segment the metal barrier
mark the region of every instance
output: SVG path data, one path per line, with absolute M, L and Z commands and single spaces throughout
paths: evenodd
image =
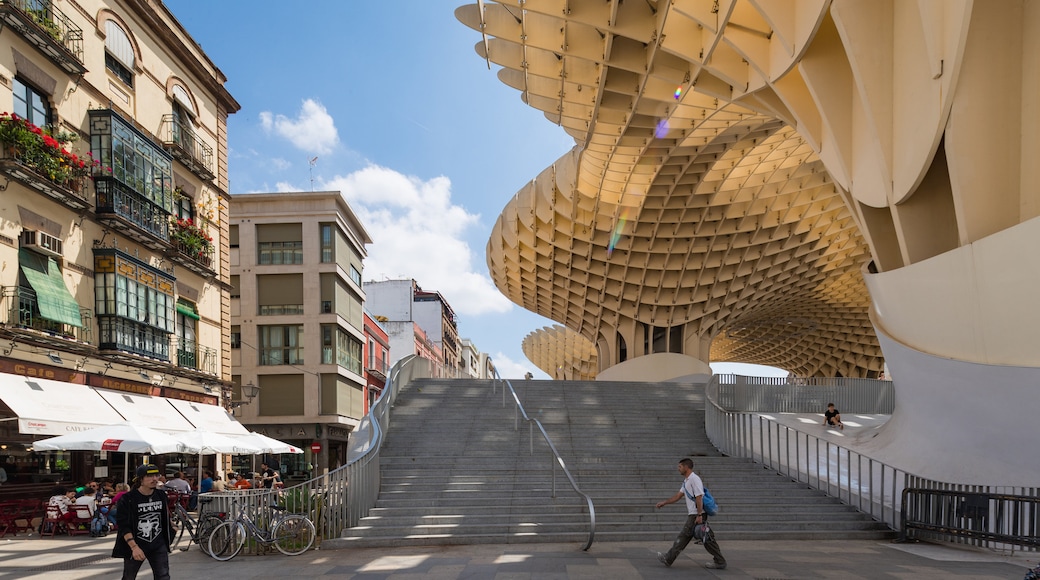
M 797 481 L 824 492 L 898 530 L 903 530 L 904 513 L 915 514 L 926 508 L 918 505 L 920 495 L 903 496 L 906 490 L 921 490 L 942 494 L 991 494 L 995 497 L 1025 498 L 1031 506 L 1040 500 L 1040 488 L 981 486 L 947 483 L 921 477 L 840 445 L 757 414 L 761 412 L 819 412 L 822 405 L 803 394 L 815 391 L 823 405 L 833 401 L 845 412 L 868 413 L 863 408 L 888 397 L 883 386 L 872 386 L 864 379 L 847 382 L 840 379 L 794 380 L 793 399 L 800 405 L 815 405 L 809 408 L 774 401 L 773 407 L 766 404 L 770 398 L 749 388 L 743 397 L 735 385 L 756 386 L 765 391 L 781 385 L 772 379 L 715 374 L 705 388 L 705 423 L 707 435 L 714 446 L 726 455 L 751 459 Z M 1009 541 L 974 534 L 971 538 L 972 545 L 1003 549 Z M 1037 544 L 1025 543 L 1028 550 L 1037 550 Z M 947 537 L 957 536 L 963 542 L 967 536 L 950 533 Z M 1022 532 L 1035 534 L 1036 528 L 1027 528 Z M 851 393 L 856 389 L 865 389 L 866 393 Z M 755 409 L 740 408 L 741 403 Z M 780 411 L 776 407 L 797 409 Z M 943 525 L 941 521 L 927 525 Z
M 1035 496 L 1012 495 L 909 488 L 903 490 L 902 503 L 902 532 L 900 538 L 906 540 L 918 535 L 948 541 L 961 538 L 1036 548 L 1040 546 L 1040 499 Z
M 844 413 L 877 414 L 892 414 L 895 404 L 894 388 L 891 381 L 886 380 L 843 378 L 798 378 L 752 377 L 730 374 L 716 375 L 718 386 L 716 402 L 725 409 L 741 412 L 763 412 L 818 413 L 825 409 L 828 403 L 833 403 Z
M 596 522 L 594 504 L 589 496 L 580 490 L 577 483 L 567 468 L 563 459 L 549 437 L 540 421 L 528 416 L 510 381 L 501 378 L 496 369 L 494 372 L 493 393 L 497 391 L 497 385 L 502 382 L 503 406 L 506 405 L 506 391 L 508 390 L 516 406 L 514 416 L 514 430 L 518 430 L 521 417 L 529 424 L 529 451 L 533 456 L 534 427 L 537 427 L 542 436 L 553 455 L 552 468 L 552 497 L 556 498 L 556 467 L 558 463 L 574 491 L 585 500 L 589 510 L 590 524 L 588 539 L 582 550 L 588 551 L 594 541 Z

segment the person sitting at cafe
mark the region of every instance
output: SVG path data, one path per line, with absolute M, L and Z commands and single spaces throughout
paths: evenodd
M 226 488 L 226 484 L 219 474 L 218 474 L 213 477 L 213 484 L 212 491 L 217 492 L 223 492 Z
M 190 494 L 191 490 L 191 486 L 189 482 L 184 479 L 184 472 L 178 471 L 174 474 L 174 478 L 169 480 L 165 483 L 164 488 L 167 492 L 174 491 L 183 494 Z
M 54 506 L 58 507 L 60 514 L 60 519 L 67 521 L 74 519 L 76 514 L 70 507 L 75 501 L 76 491 L 59 485 L 52 489 L 51 496 L 48 502 L 48 506 Z
M 120 482 L 115 485 L 115 494 L 112 498 L 107 516 L 109 522 L 112 527 L 116 527 L 116 507 L 120 498 L 130 490 L 130 485 Z
M 229 474 L 229 480 L 233 489 L 251 489 L 252 485 L 248 478 L 243 477 L 236 473 Z
M 202 493 L 208 493 L 212 491 L 214 482 L 213 481 L 213 474 L 211 470 L 205 469 L 207 470 L 203 470 L 203 478 L 200 483 L 199 492 Z
M 87 506 L 91 517 L 95 513 L 97 506 L 96 500 L 97 492 L 100 486 L 96 481 L 92 481 L 83 486 L 81 494 L 77 496 L 73 504 L 83 505 Z

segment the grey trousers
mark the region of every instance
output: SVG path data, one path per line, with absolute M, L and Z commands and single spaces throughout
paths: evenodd
M 668 565 L 671 565 L 679 555 L 687 546 L 694 537 L 697 515 L 689 515 L 684 526 L 668 551 L 665 556 Z M 703 539 L 703 544 L 707 552 L 712 555 L 716 565 L 725 565 L 726 561 L 716 540 L 713 532 L 709 532 Z M 707 524 L 708 520 L 707 516 L 702 516 L 702 523 Z

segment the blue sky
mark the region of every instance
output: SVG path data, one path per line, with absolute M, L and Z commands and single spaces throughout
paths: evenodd
M 458 316 L 459 333 L 491 355 L 503 376 L 518 379 L 527 371 L 546 379 L 522 354 L 521 341 L 531 331 L 555 323 L 510 303 L 491 283 L 484 252 L 492 226 L 506 203 L 525 184 L 572 147 L 574 141 L 540 113 L 522 103 L 519 92 L 505 86 L 473 49 L 481 36 L 454 19 L 454 9 L 465 1 L 411 0 L 395 3 L 326 0 L 299 4 L 263 0 L 246 3 L 205 0 L 166 0 L 166 5 L 228 78 L 226 86 L 243 108 L 229 119 L 231 193 L 313 190 L 342 190 L 374 241 L 365 262 L 364 280 L 414 278 L 426 290 L 441 291 Z

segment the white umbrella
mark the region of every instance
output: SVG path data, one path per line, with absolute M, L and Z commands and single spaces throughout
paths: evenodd
M 273 438 L 255 432 L 251 432 L 247 435 L 234 436 L 235 439 L 242 442 L 247 445 L 257 448 L 254 453 L 262 453 L 279 454 L 284 453 L 301 454 L 305 451 L 297 447 Z
M 160 454 L 167 453 L 196 453 L 198 448 L 177 440 L 171 436 L 153 429 L 128 423 L 118 423 L 41 440 L 33 443 L 33 450 L 50 450 L 54 451 L 73 450 L 109 451 L 124 452 L 124 480 L 129 479 L 128 460 L 128 453 Z
M 220 454 L 254 454 L 262 451 L 259 446 L 251 444 L 251 442 L 212 432 L 200 430 L 196 430 L 177 434 L 175 438 L 189 447 L 197 449 L 197 453 L 201 455 Z
M 166 453 L 194 453 L 198 451 L 198 447 L 179 440 L 169 435 L 146 427 L 125 423 L 98 427 L 87 430 L 36 441 L 33 445 L 33 450 L 50 450 L 54 451 L 73 450 L 115 451 L 129 453 L 161 454 Z

